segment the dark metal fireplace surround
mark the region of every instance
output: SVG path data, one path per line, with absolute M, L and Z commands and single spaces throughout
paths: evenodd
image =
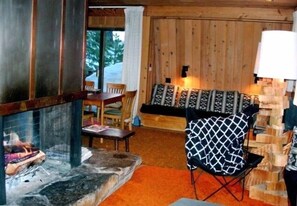
M 85 52 L 87 0 L 25 0 L 19 1 L 5 0 L 0 3 L 1 16 L 0 27 L 2 34 L 0 38 L 0 141 L 0 205 L 6 204 L 7 198 L 5 184 L 5 162 L 3 141 L 7 138 L 6 134 L 12 131 L 18 133 L 20 139 L 27 137 L 32 138 L 34 144 L 44 150 L 62 141 L 70 145 L 69 160 L 72 167 L 80 165 L 81 155 L 81 141 L 80 137 L 82 102 L 86 95 L 83 91 L 83 79 Z
M 51 106 L 8 115 L 0 116 L 0 205 L 6 204 L 6 176 L 4 164 L 4 147 L 3 142 L 8 140 L 9 132 L 15 132 L 18 134 L 21 141 L 28 141 L 28 140 L 42 151 L 44 151 L 56 145 L 66 144 L 70 146 L 70 151 L 67 157 L 63 161 L 68 161 L 71 165 L 71 167 L 79 166 L 81 162 L 81 137 L 80 133 L 82 100 L 76 100 L 71 102 Z

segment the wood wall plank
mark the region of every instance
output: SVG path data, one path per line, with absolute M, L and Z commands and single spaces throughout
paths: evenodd
M 150 53 L 150 40 L 149 42 L 150 36 L 150 29 L 151 31 L 150 22 L 151 18 L 149 17 L 143 17 L 143 25 L 142 40 L 143 38 L 142 45 L 142 51 L 141 56 L 143 61 L 141 63 L 140 80 L 140 88 L 141 88 L 138 92 L 139 96 L 138 98 L 140 102 L 145 102 L 147 98 L 147 94 L 150 94 L 149 90 L 147 93 L 147 88 L 151 88 L 152 87 L 151 82 L 152 77 L 149 64 L 147 65 L 146 63 L 148 60 Z M 137 109 L 139 110 L 141 105 L 137 105 L 138 107 Z
M 177 57 L 181 57 L 182 58 L 177 58 L 176 61 L 177 68 L 177 72 L 179 72 L 179 76 L 176 76 L 178 85 L 184 85 L 184 81 L 181 77 L 180 79 L 181 73 L 181 67 L 178 67 L 183 64 L 184 64 L 185 48 L 183 42 L 183 41 L 185 38 L 185 24 L 182 22 L 184 21 L 176 20 L 177 22 L 177 27 L 176 29 L 177 35 L 176 39 L 178 51 L 177 49 Z
M 143 44 L 143 49 L 148 57 L 146 58 L 142 57 L 142 79 L 146 84 L 142 83 L 140 89 L 143 93 L 138 106 L 139 108 L 141 104 L 149 101 L 153 85 L 156 83 L 165 83 L 165 78 L 171 78 L 171 83 L 186 87 L 209 89 L 236 90 L 247 93 L 253 93 L 252 89 L 254 85 L 254 80 L 253 73 L 258 43 L 261 38 L 261 32 L 264 30 L 291 30 L 293 21 L 293 9 L 285 8 L 263 8 L 241 7 L 210 7 L 164 6 L 145 6 L 144 17 L 149 18 L 149 21 L 144 20 L 145 24 L 144 32 L 150 33 L 143 38 L 145 42 L 149 35 L 149 44 Z M 111 17 L 89 17 L 88 27 L 99 27 L 103 28 L 124 26 L 124 18 L 119 16 Z M 181 71 L 182 65 L 189 65 L 188 78 L 181 78 Z
M 123 16 L 89 16 L 88 19 L 88 27 L 91 28 L 124 28 L 125 26 L 125 17 Z
M 168 69 L 166 73 L 166 77 L 173 77 L 171 80 L 173 84 L 178 84 L 177 79 L 178 81 L 177 75 L 178 71 L 176 63 L 176 61 L 175 61 L 177 57 L 176 53 L 177 49 L 176 40 L 176 20 L 172 19 L 168 21 L 168 37 L 167 35 L 169 49 L 168 52 L 168 58 L 169 60 L 167 69 Z
M 155 37 L 151 37 L 151 39 L 153 46 L 154 49 L 153 50 L 152 56 L 150 58 L 149 62 L 152 68 L 152 74 L 153 72 L 152 78 L 153 78 L 151 83 L 153 84 L 154 83 L 159 82 L 161 81 L 160 74 L 156 69 L 159 68 L 161 68 L 160 62 L 161 57 L 160 40 L 160 21 L 156 21 L 158 22 L 154 22 L 153 27 L 153 33 L 151 36 L 155 35 L 153 36 Z
M 151 23 L 159 26 L 154 26 L 154 32 L 151 36 L 155 41 L 155 51 L 159 54 L 154 54 L 154 61 L 150 61 L 158 74 L 160 74 L 160 78 L 156 78 L 154 83 L 165 83 L 165 78 L 171 78 L 171 83 L 180 85 L 182 87 L 190 87 L 206 89 L 235 90 L 251 94 L 254 82 L 253 72 L 257 49 L 261 36 L 262 30 L 272 29 L 291 30 L 291 24 L 287 23 L 274 22 L 264 22 L 212 20 L 180 19 L 173 19 L 153 18 Z M 180 78 L 182 65 L 189 65 L 188 79 Z
M 202 47 L 201 42 L 201 31 L 202 33 L 201 26 L 201 20 L 197 20 L 192 22 L 192 31 L 193 39 L 197 40 L 196 41 L 192 41 L 192 65 L 188 72 L 189 76 L 189 85 L 187 85 L 185 86 L 192 87 L 193 87 L 194 82 L 196 86 L 199 87 L 201 86 L 201 81 L 199 77 L 201 76 L 201 51 Z

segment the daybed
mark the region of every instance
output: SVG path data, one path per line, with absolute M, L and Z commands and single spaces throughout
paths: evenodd
M 220 116 L 224 117 L 242 111 L 250 105 L 254 103 L 254 97 L 250 95 L 234 91 L 208 90 L 192 88 L 182 88 L 177 85 L 154 84 L 150 102 L 142 105 L 140 111 L 141 125 L 149 127 L 179 131 L 184 131 L 186 126 L 185 109 L 186 107 L 194 108 L 199 118 L 206 118 L 212 116 Z

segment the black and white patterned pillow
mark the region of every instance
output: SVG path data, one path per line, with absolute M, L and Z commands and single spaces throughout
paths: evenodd
M 178 107 L 181 108 L 187 108 L 187 104 L 188 98 L 189 89 L 187 88 L 183 88 L 180 93 L 180 95 L 178 103 Z
M 249 94 L 240 93 L 238 97 L 238 101 L 237 112 L 241 112 L 250 105 L 253 104 L 252 96 L 248 95 Z
M 211 101 L 211 90 L 200 90 L 198 96 L 197 103 L 196 101 L 196 106 L 195 108 L 200 110 L 209 111 L 209 109 Z
M 231 114 L 235 114 L 238 110 L 237 111 L 238 106 L 239 92 L 237 91 L 227 91 L 213 90 L 211 96 L 211 100 L 210 111 L 224 113 Z
M 196 108 L 197 100 L 198 102 L 199 94 L 200 90 L 198 89 L 191 89 L 188 94 L 187 103 L 186 102 L 186 107 L 192 108 Z
M 178 107 L 183 108 L 194 108 L 200 110 L 208 111 L 209 109 L 210 101 L 210 97 L 211 91 L 209 90 L 205 90 L 197 89 L 193 88 L 193 89 L 184 88 L 181 92 Z
M 173 106 L 174 106 L 176 102 L 176 98 L 178 90 L 178 86 L 174 85 L 169 85 L 158 84 L 154 85 L 152 98 L 151 103 L 153 105 Z
M 189 160 L 192 158 L 197 158 L 201 164 L 203 164 L 210 171 L 217 174 L 227 175 L 231 175 L 242 169 L 245 164 L 245 161 L 243 155 L 243 145 L 244 139 L 248 130 L 248 116 L 243 113 L 239 113 L 234 115 L 231 115 L 225 118 L 219 117 L 213 117 L 189 121 L 185 130 L 187 135 L 185 144 L 186 154 L 188 161 L 187 165 L 189 169 L 196 169 L 198 165 L 189 164 Z

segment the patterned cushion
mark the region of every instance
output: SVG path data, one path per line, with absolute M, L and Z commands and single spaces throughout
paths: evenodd
M 250 105 L 254 103 L 253 102 L 252 96 L 242 93 L 240 95 L 239 93 L 238 99 L 237 112 L 241 112 Z
M 178 90 L 178 86 L 174 85 L 169 85 L 158 84 L 154 85 L 152 98 L 151 103 L 153 105 L 159 105 L 170 106 L 174 106 L 176 101 L 176 98 Z
M 181 91 L 181 95 L 179 101 L 178 107 L 183 108 L 194 108 L 200 110 L 207 111 L 209 110 L 210 98 L 211 91 L 210 90 L 192 89 L 184 89 Z
M 239 92 L 237 91 L 225 91 L 213 90 L 211 96 L 211 98 L 210 111 L 217 112 L 225 113 L 230 114 L 234 114 L 237 112 L 237 108 L 238 102 Z
M 188 98 L 189 90 L 188 88 L 183 88 L 181 92 L 180 93 L 179 101 L 177 107 L 182 108 L 186 108 L 188 105 L 187 100 L 188 102 Z
M 243 156 L 243 146 L 244 138 L 248 130 L 248 116 L 243 113 L 239 113 L 234 115 L 231 115 L 225 118 L 221 117 L 213 117 L 189 121 L 186 128 L 186 132 L 187 134 L 185 146 L 188 163 L 187 165 L 189 169 L 195 169 L 200 165 L 195 165 L 189 164 L 189 160 L 193 158 L 197 159 L 199 162 L 211 172 L 224 175 L 231 175 L 242 169 L 245 163 Z

